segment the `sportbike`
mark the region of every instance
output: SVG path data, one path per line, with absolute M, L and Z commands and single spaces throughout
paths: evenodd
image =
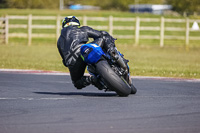
M 81 46 L 81 55 L 84 61 L 87 63 L 88 67 L 88 72 L 92 75 L 97 77 L 98 78 L 98 82 L 101 84 L 101 88 L 98 89 L 108 91 L 114 91 L 120 96 L 127 96 L 130 94 L 134 94 L 138 91 L 137 90 L 134 86 L 131 79 L 130 74 L 128 63 L 128 60 L 124 59 L 122 54 L 118 51 L 116 47 L 115 47 L 108 52 L 105 53 L 100 46 L 94 43 L 88 43 L 90 44 L 85 44 Z

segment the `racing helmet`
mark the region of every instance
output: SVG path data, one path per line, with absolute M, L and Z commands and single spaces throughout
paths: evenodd
M 69 16 L 65 17 L 62 21 L 62 28 L 66 27 L 70 25 L 73 25 L 80 26 L 80 23 L 77 17 L 73 16 Z

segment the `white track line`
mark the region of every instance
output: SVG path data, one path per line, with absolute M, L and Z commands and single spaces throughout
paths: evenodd
M 6 97 L 2 97 L 1 99 L 0 97 L 0 100 L 30 100 L 28 101 L 35 100 L 64 100 L 75 99 L 70 97 L 56 98 L 49 97 L 47 98 L 30 98 L 26 97 L 28 98 L 23 97 L 13 98 Z

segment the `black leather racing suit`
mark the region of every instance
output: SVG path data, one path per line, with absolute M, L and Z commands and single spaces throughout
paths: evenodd
M 84 26 L 79 28 L 76 26 L 70 26 L 66 27 L 61 30 L 61 34 L 57 42 L 57 46 L 60 54 L 63 60 L 63 64 L 67 67 L 69 68 L 70 73 L 72 81 L 74 85 L 77 89 L 80 89 L 90 84 L 87 80 L 87 76 L 83 76 L 85 71 L 86 65 L 87 65 L 82 59 L 80 56 L 80 47 L 84 44 L 86 44 L 89 40 L 89 38 L 93 38 L 95 40 L 91 43 L 95 43 L 99 45 L 106 51 L 111 47 L 115 47 L 114 42 L 113 44 L 113 39 L 107 32 L 103 31 L 98 31 L 91 28 L 87 26 Z

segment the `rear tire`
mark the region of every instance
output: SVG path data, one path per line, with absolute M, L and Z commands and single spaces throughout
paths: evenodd
M 136 94 L 137 90 L 133 84 L 131 84 L 131 94 Z
M 119 96 L 124 96 L 124 97 L 129 95 L 130 94 L 132 90 L 131 86 L 127 85 L 128 84 L 124 82 L 113 70 L 110 66 L 107 61 L 103 60 L 99 61 L 96 65 L 96 70 L 101 77 L 105 80 L 105 82 L 109 88 L 116 92 Z

